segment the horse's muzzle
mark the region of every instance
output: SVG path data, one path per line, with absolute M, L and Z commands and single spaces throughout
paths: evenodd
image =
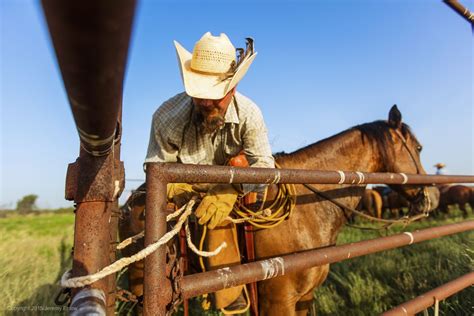
M 410 213 L 427 213 L 437 208 L 438 207 L 440 194 L 438 189 L 434 186 L 426 186 L 422 189 L 421 189 L 414 201 L 411 204 Z

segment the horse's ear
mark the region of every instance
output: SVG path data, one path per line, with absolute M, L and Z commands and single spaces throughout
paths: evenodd
M 393 105 L 391 109 L 390 109 L 388 121 L 389 126 L 393 127 L 394 128 L 400 128 L 402 123 L 402 117 L 401 113 L 398 109 L 396 104 L 394 105 Z

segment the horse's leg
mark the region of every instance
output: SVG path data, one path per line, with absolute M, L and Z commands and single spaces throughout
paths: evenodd
M 326 279 L 329 272 L 329 264 L 317 268 L 320 270 L 315 286 L 303 296 L 300 299 L 296 304 L 296 316 L 316 316 L 316 309 L 314 305 L 314 292 L 317 287 L 321 286 Z
M 463 217 L 467 217 L 468 216 L 467 212 L 466 205 L 465 203 L 459 203 L 459 207 L 460 209 L 463 213 Z
M 296 316 L 307 315 L 313 301 L 313 293 L 315 288 L 323 283 L 327 276 L 329 271 L 329 265 L 312 268 L 293 274 L 265 281 L 259 283 L 259 310 L 261 315 L 273 315 L 277 316 L 281 315 Z
M 287 277 L 282 277 L 284 278 L 273 279 L 262 282 L 259 283 L 259 315 L 264 316 L 277 316 L 281 315 L 290 316 L 296 316 L 295 310 L 295 306 L 300 297 L 296 295 L 294 287 L 293 280 Z
M 392 208 L 391 211 L 395 218 L 399 218 L 400 214 L 399 216 L 399 209 L 397 208 Z

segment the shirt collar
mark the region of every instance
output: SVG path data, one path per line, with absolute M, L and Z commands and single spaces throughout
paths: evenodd
M 236 102 L 235 94 L 227 109 L 224 119 L 225 119 L 225 123 L 233 123 L 238 124 L 239 122 L 239 120 L 236 109 L 236 105 L 237 101 Z

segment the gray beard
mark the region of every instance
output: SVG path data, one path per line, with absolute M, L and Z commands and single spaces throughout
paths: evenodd
M 205 134 L 211 134 L 218 130 L 218 129 L 224 125 L 225 121 L 224 117 L 220 115 L 213 115 L 203 119 L 201 123 L 201 126 Z
M 200 112 L 197 112 L 196 119 L 196 123 L 205 134 L 211 134 L 213 133 L 220 128 L 225 124 L 225 118 L 216 110 L 212 110 L 211 112 L 206 115 Z

